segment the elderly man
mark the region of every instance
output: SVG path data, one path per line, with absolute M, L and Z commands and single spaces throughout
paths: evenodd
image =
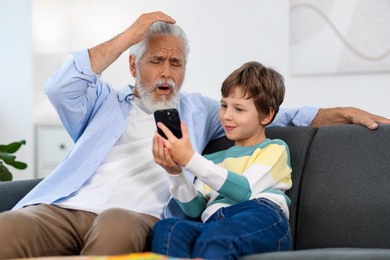
M 65 127 L 75 142 L 74 148 L 50 175 L 46 178 L 15 206 L 14 210 L 0 214 L 0 245 L 0 258 L 10 258 L 55 255 L 110 255 L 149 250 L 149 240 L 153 225 L 164 216 L 177 213 L 173 203 L 166 206 L 169 200 L 168 180 L 162 168 L 153 162 L 151 147 L 153 135 L 156 130 L 152 112 L 159 108 L 178 107 L 182 120 L 186 123 L 194 149 L 200 153 L 208 142 L 223 135 L 223 130 L 218 119 L 219 102 L 198 94 L 180 92 L 184 77 L 189 48 L 184 32 L 174 24 L 175 20 L 161 12 L 142 14 L 134 24 L 114 38 L 93 48 L 73 53 L 73 59 L 58 70 L 48 81 L 45 91 L 58 113 Z M 354 123 L 363 124 L 370 128 L 376 128 L 378 123 L 390 123 L 390 120 L 353 108 L 321 109 L 305 107 L 299 109 L 281 110 L 273 125 L 316 125 L 343 123 Z M 135 87 L 127 86 L 121 91 L 117 91 L 99 78 L 101 73 L 130 47 L 129 61 L 131 74 L 136 80 Z

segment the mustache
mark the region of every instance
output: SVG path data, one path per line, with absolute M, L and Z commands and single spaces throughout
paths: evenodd
M 166 86 L 168 85 L 172 90 L 176 89 L 176 85 L 174 81 L 172 80 L 159 80 L 155 81 L 155 88 L 157 88 L 162 86 Z

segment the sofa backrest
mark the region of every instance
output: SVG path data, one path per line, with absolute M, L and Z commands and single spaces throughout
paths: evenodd
M 312 143 L 302 178 L 296 230 L 296 249 L 301 249 L 333 247 L 390 248 L 390 125 L 381 125 L 377 130 L 373 131 L 358 125 L 341 125 L 319 128 Z

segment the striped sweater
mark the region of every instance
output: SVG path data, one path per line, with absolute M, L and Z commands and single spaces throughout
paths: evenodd
M 191 171 L 196 177 L 194 184 L 182 174 L 176 175 L 168 175 L 170 180 L 170 190 L 172 195 L 178 203 L 186 215 L 196 218 L 200 216 L 204 222 L 221 207 L 225 207 L 251 199 L 256 198 L 267 198 L 280 205 L 288 218 L 289 212 L 290 199 L 285 195 L 285 191 L 292 187 L 290 159 L 288 146 L 284 141 L 277 139 L 272 140 L 266 139 L 265 141 L 253 146 L 234 146 L 226 150 L 203 156 L 197 153 L 195 153 L 185 168 Z

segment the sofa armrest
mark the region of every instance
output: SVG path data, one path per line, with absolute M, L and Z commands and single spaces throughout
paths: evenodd
M 30 180 L 22 180 L 6 182 L 0 182 L 0 212 L 4 211 L 11 210 L 14 206 L 20 200 L 34 187 L 43 179 L 32 179 Z

